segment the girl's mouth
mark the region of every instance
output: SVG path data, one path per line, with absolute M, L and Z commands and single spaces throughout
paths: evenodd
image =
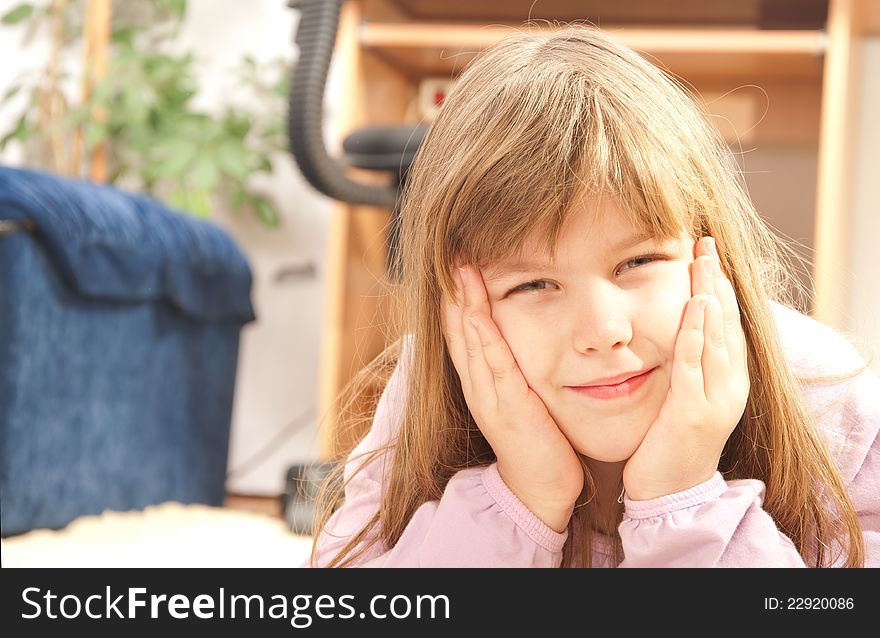
M 640 388 L 651 378 L 657 367 L 625 381 L 614 385 L 586 386 L 569 386 L 569 389 L 573 390 L 584 396 L 595 399 L 614 399 L 627 397 L 635 395 Z

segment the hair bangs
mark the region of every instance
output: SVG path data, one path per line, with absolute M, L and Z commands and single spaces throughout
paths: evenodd
M 650 114 L 596 91 L 589 102 L 588 130 L 583 143 L 582 181 L 585 188 L 584 197 L 614 197 L 618 202 L 621 213 L 631 225 L 662 240 L 674 238 L 682 228 L 694 234 L 697 230 L 697 219 L 709 200 L 705 192 L 706 175 L 690 160 L 691 150 L 681 138 L 645 135 L 644 131 L 657 130 L 658 124 Z M 642 131 L 639 136 L 633 135 L 634 130 Z M 670 145 L 679 147 L 671 150 Z

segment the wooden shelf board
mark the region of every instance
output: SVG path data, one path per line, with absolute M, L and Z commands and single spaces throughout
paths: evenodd
M 825 36 L 819 30 L 763 30 L 732 28 L 644 28 L 607 26 L 602 28 L 635 49 L 658 52 L 787 54 L 818 55 L 825 50 Z M 522 30 L 517 24 L 474 25 L 449 23 L 379 23 L 365 22 L 359 26 L 359 38 L 362 46 L 461 47 L 483 48 L 495 43 L 507 35 Z M 556 30 L 551 27 L 535 27 L 540 31 Z
M 503 21 L 548 20 L 571 21 L 588 19 L 600 24 L 604 22 L 635 24 L 702 25 L 752 25 L 767 28 L 818 28 L 825 24 L 828 0 L 769 0 L 736 2 L 727 0 L 676 0 L 672 2 L 658 2 L 654 0 L 627 0 L 623 2 L 610 2 L 602 0 L 484 0 L 477 2 L 466 0 L 363 0 L 365 17 L 370 20 L 390 17 L 410 21 L 426 20 L 487 23 Z
M 732 76 L 821 78 L 823 56 L 826 36 L 820 31 L 765 31 L 750 29 L 659 29 L 608 27 L 607 31 L 654 62 L 681 76 Z M 459 71 L 479 52 L 520 29 L 512 25 L 500 25 L 368 23 L 359 26 L 359 42 L 365 49 L 380 51 L 384 58 L 400 66 L 410 74 L 448 76 Z

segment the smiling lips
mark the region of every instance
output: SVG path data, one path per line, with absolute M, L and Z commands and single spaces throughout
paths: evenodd
M 607 399 L 620 398 L 632 395 L 636 393 L 652 375 L 657 368 L 656 367 L 649 370 L 630 376 L 634 373 L 629 373 L 612 378 L 599 380 L 602 381 L 610 381 L 610 383 L 603 385 L 575 386 L 567 386 L 571 389 L 587 397 L 598 399 Z M 615 384 L 615 381 L 618 379 L 623 379 Z

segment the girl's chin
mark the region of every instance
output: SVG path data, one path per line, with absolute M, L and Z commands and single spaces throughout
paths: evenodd
M 628 460 L 635 452 L 644 439 L 652 421 L 649 415 L 639 414 L 631 420 L 618 420 L 601 422 L 580 422 L 571 427 L 566 427 L 562 429 L 575 450 L 581 455 L 600 462 L 614 463 Z

